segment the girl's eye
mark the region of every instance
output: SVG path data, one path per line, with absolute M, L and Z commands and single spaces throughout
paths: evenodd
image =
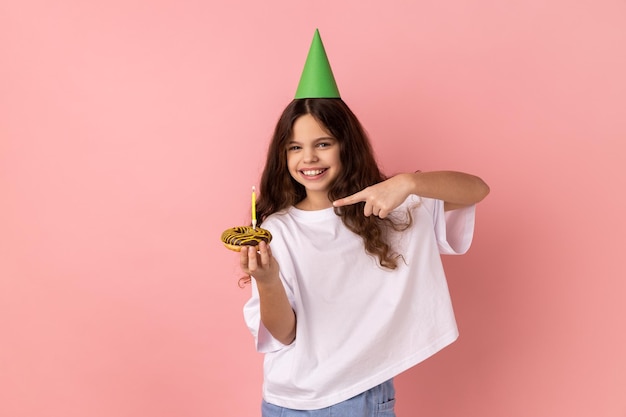
M 318 147 L 323 148 L 331 146 L 331 143 L 330 143 L 323 142 L 318 144 Z
M 299 148 L 301 147 L 296 145 L 292 145 L 287 148 L 288 151 L 293 151 L 301 149 Z

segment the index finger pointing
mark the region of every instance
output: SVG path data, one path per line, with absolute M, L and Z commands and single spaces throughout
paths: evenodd
M 338 207 L 355 204 L 359 202 L 365 201 L 364 194 L 363 196 L 363 191 L 361 191 L 349 196 L 348 196 L 344 198 L 336 200 L 332 203 L 334 207 Z

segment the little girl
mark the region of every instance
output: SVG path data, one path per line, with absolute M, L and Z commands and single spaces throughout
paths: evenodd
M 261 180 L 257 216 L 262 224 L 274 237 L 271 246 L 261 244 L 258 250 L 241 251 L 241 270 L 254 277 L 251 298 L 244 308 L 246 321 L 256 340 L 257 349 L 265 354 L 263 416 L 393 416 L 394 391 L 391 379 L 454 341 L 458 334 L 439 254 L 461 254 L 468 249 L 473 235 L 474 205 L 490 191 L 482 179 L 458 172 L 423 172 L 402 174 L 386 179 L 376 165 L 370 144 L 358 120 L 340 98 L 295 99 L 284 111 L 276 127 Z M 294 410 L 318 410 L 318 414 L 299 412 Z
M 271 246 L 263 243 L 256 249 L 242 250 L 240 260 L 242 271 L 252 277 L 252 295 L 244 309 L 245 320 L 255 339 L 257 349 L 265 354 L 262 417 L 318 416 L 395 417 L 393 377 L 422 361 L 454 341 L 458 334 L 440 254 L 461 254 L 468 250 L 473 236 L 475 204 L 488 195 L 489 187 L 477 176 L 451 171 L 403 173 L 387 179 L 377 166 L 370 143 L 359 121 L 341 98 L 301 98 L 297 95 L 279 118 L 270 146 L 261 180 L 257 214 L 260 224 L 274 235 Z

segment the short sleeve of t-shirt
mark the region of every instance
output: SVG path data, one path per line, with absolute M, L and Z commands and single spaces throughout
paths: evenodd
M 460 255 L 466 253 L 469 249 L 471 245 L 474 232 L 475 216 L 475 205 L 468 206 L 450 211 L 444 211 L 444 203 L 442 200 L 422 199 L 423 202 L 432 213 L 434 222 L 435 232 L 440 253 L 448 255 Z

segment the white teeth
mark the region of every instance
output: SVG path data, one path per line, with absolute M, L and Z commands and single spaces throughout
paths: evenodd
M 304 175 L 309 176 L 315 176 L 320 174 L 325 171 L 323 170 L 306 170 L 302 171 Z

